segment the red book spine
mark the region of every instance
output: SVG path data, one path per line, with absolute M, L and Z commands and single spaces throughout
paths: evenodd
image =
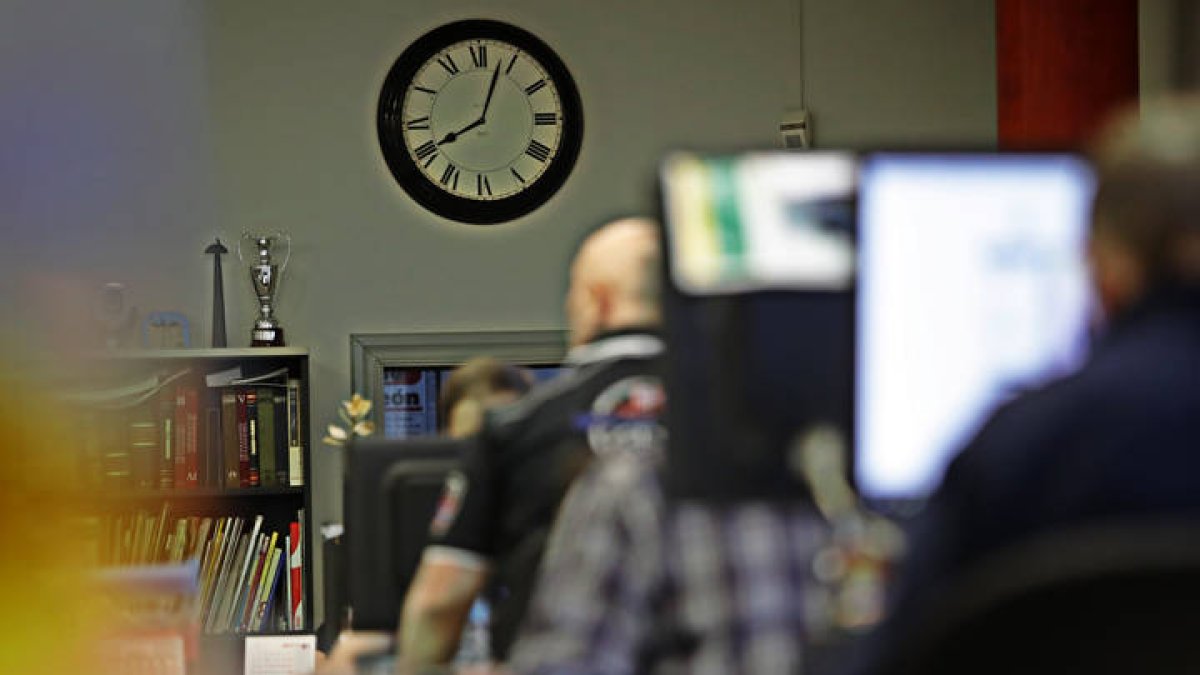
M 187 387 L 184 392 L 184 443 L 177 451 L 182 450 L 185 460 L 185 477 L 184 486 L 188 488 L 199 488 L 199 428 L 200 424 L 199 393 L 197 387 Z
M 296 630 L 300 630 L 304 625 L 303 600 L 303 557 L 300 533 L 300 526 L 298 522 L 291 522 L 289 529 L 291 550 L 287 554 L 288 571 L 290 575 L 292 587 L 290 612 L 291 616 L 291 627 Z
M 249 443 L 249 434 L 247 412 L 247 390 L 239 390 L 236 394 L 236 410 L 238 445 L 238 465 L 239 487 L 250 487 L 250 466 Z

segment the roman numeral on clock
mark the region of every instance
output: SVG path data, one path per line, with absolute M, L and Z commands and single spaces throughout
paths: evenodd
M 460 73 L 458 66 L 448 52 L 444 57 L 439 57 L 437 61 L 448 73 L 452 75 Z
M 442 175 L 440 180 L 443 186 L 449 186 L 455 190 L 457 189 L 459 170 L 454 164 L 448 164 Z
M 514 53 L 510 59 L 505 71 L 506 75 L 511 73 L 512 70 L 518 57 L 518 53 Z
M 482 174 L 477 174 L 477 195 L 483 196 L 485 192 L 489 196 L 493 195 L 488 177 Z
M 534 118 L 535 125 L 555 125 L 557 122 L 557 113 L 535 113 Z
M 510 167 L 510 171 L 514 178 L 520 182 L 520 183 L 525 184 L 526 182 L 522 175 L 518 172 L 517 172 L 515 168 Z
M 470 46 L 469 49 L 473 65 L 477 68 L 486 68 L 488 63 L 487 47 L 481 44 L 477 46 Z
M 546 80 L 543 78 L 526 87 L 524 90 L 527 95 L 532 95 L 546 86 Z
M 531 140 L 529 146 L 524 153 L 541 162 L 545 162 L 549 157 L 551 153 L 550 148 L 542 144 L 536 140 Z
M 437 154 L 437 146 L 432 140 L 427 142 L 416 148 L 415 153 L 418 160 L 423 160 L 431 156 Z
M 428 116 L 423 116 L 425 117 L 416 118 L 409 120 L 406 124 L 406 128 L 409 130 L 419 130 L 424 129 L 426 130 L 430 129 Z

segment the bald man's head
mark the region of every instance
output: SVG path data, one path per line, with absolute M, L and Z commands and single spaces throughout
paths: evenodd
M 614 221 L 602 227 L 585 239 L 572 264 L 570 283 L 566 301 L 566 312 L 572 346 L 586 343 L 601 332 L 625 328 L 657 325 L 660 320 L 658 296 L 659 237 L 656 222 L 645 218 L 626 218 Z

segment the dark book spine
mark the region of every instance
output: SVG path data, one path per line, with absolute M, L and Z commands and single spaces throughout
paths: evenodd
M 201 446 L 203 455 L 201 467 L 201 484 L 206 487 L 220 487 L 222 479 L 221 467 L 222 453 L 221 419 L 219 398 L 215 404 L 205 405 L 205 423 Z
M 249 421 L 247 413 L 247 389 L 238 389 L 235 394 L 236 400 L 236 406 L 238 457 L 238 465 L 239 487 L 250 487 L 250 456 L 249 433 Z
M 179 487 L 184 487 L 186 483 L 186 459 L 183 449 L 186 443 L 186 394 L 181 386 L 176 392 L 174 412 L 174 441 L 175 447 L 173 467 L 174 484 Z
M 176 484 L 175 475 L 175 465 L 177 448 L 175 430 L 175 419 L 176 396 L 164 392 L 160 398 L 158 421 L 161 452 L 158 463 L 158 487 L 166 491 L 174 488 Z
M 222 433 L 223 463 L 224 484 L 225 488 L 236 488 L 240 487 L 238 417 L 235 391 L 224 389 L 221 397 L 222 413 L 221 421 Z
M 248 487 L 256 487 L 261 484 L 260 471 L 259 435 L 258 422 L 258 395 L 256 389 L 246 389 L 246 416 L 248 451 Z
M 302 411 L 300 403 L 301 383 L 299 379 L 288 379 L 287 384 L 287 410 L 288 465 L 289 475 L 288 486 L 303 486 L 303 464 Z
M 152 490 L 158 485 L 157 464 L 159 449 L 157 413 L 156 405 L 142 404 L 131 410 L 128 425 L 128 442 L 133 482 L 134 488 L 141 490 Z
M 184 391 L 184 443 L 177 451 L 183 453 L 185 460 L 185 487 L 193 489 L 200 487 L 199 474 L 200 414 L 199 401 L 199 392 L 195 386 L 189 386 Z
M 259 387 L 257 391 L 257 404 L 256 408 L 259 470 L 260 483 L 264 486 L 278 486 L 275 462 L 276 460 L 275 442 L 276 444 L 274 419 L 275 407 L 272 388 L 267 387 Z
M 275 435 L 275 458 L 276 484 L 280 486 L 289 486 L 288 459 L 289 455 L 288 430 L 287 397 L 286 390 L 274 389 L 273 394 Z
M 132 485 L 132 467 L 128 437 L 127 418 L 127 411 L 122 411 L 101 417 L 99 425 L 101 436 L 103 483 L 106 489 L 116 491 L 129 489 Z

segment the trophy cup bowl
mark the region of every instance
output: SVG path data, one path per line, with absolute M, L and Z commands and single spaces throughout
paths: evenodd
M 239 241 L 238 248 L 239 259 L 246 262 L 242 246 L 249 241 L 256 250 L 256 259 L 252 261 L 249 268 L 251 282 L 259 304 L 259 313 L 254 323 L 251 333 L 251 347 L 279 347 L 285 344 L 283 330 L 275 316 L 273 303 L 278 291 L 280 276 L 290 260 L 291 246 L 291 237 L 282 231 L 266 234 L 244 233 Z M 272 254 L 281 242 L 286 244 L 286 253 L 282 264 L 276 265 L 272 259 Z

